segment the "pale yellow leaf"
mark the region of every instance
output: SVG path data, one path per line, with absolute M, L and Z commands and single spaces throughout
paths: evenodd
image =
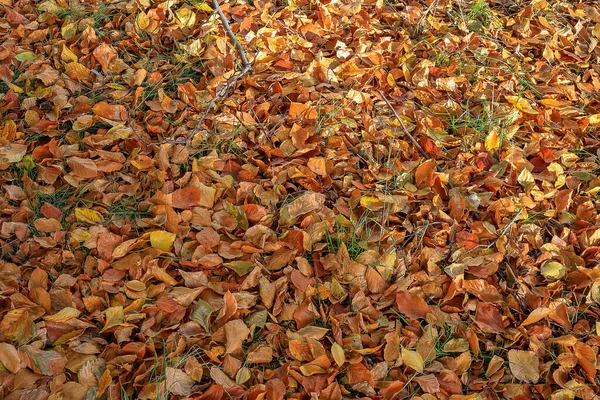
M 564 265 L 556 261 L 549 261 L 543 265 L 541 269 L 541 273 L 546 279 L 551 280 L 558 280 L 564 277 L 567 271 Z
M 530 189 L 534 184 L 535 180 L 533 175 L 528 169 L 524 168 L 521 172 L 517 178 L 518 183 L 522 185 L 526 190 Z
M 418 372 L 423 372 L 424 368 L 424 361 L 421 354 L 416 351 L 410 350 L 403 348 L 401 351 L 402 357 L 404 364 Z
M 532 383 L 537 383 L 539 379 L 539 359 L 533 351 L 509 350 L 508 353 L 508 358 L 510 370 L 512 374 L 517 380 Z
M 195 384 L 194 380 L 187 375 L 184 371 L 170 367 L 166 367 L 166 380 L 167 390 L 172 394 L 179 396 L 187 396 L 191 394 L 193 390 L 192 389 Z
M 343 367 L 342 366 L 345 362 L 345 354 L 343 348 L 338 343 L 334 343 L 331 348 L 331 352 L 334 360 L 339 367 Z
M 500 145 L 500 138 L 496 129 L 495 128 L 490 131 L 485 140 L 484 144 L 487 151 L 492 153 L 499 149 Z
M 171 248 L 176 237 L 176 234 L 165 231 L 154 231 L 150 233 L 150 242 L 152 247 L 158 249 L 165 251 L 169 251 Z
M 589 115 L 588 120 L 589 124 L 596 125 L 596 124 L 600 124 L 600 114 Z
M 80 222 L 85 222 L 90 224 L 94 224 L 98 222 L 102 221 L 103 217 L 99 212 L 90 209 L 76 208 L 75 213 L 76 220 Z

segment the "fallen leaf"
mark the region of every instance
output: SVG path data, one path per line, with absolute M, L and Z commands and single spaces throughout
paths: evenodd
M 513 349 L 508 351 L 508 358 L 510 370 L 514 377 L 519 381 L 533 383 L 537 383 L 539 379 L 539 359 L 535 353 L 530 351 L 515 350 Z
M 405 292 L 396 294 L 396 301 L 399 311 L 403 314 L 411 318 L 416 319 L 424 319 L 431 311 L 429 307 L 425 301 L 419 297 L 415 295 Z
M 420 353 L 415 351 L 402 348 L 401 352 L 403 363 L 416 371 L 422 373 L 424 369 L 424 361 Z
M 195 383 L 193 379 L 191 378 L 182 370 L 170 367 L 166 367 L 166 384 L 168 391 L 172 394 L 180 396 L 187 396 L 191 394 L 193 390 Z
M 176 237 L 176 234 L 164 231 L 152 231 L 150 234 L 150 242 L 152 247 L 160 250 L 168 252 L 171 248 Z

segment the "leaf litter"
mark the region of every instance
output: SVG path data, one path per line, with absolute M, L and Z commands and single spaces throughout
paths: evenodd
M 241 1 L 220 5 L 251 65 L 251 73 L 235 78 L 241 60 L 211 5 L 197 0 L 81 2 L 65 0 L 0 0 L 0 185 L 0 397 L 7 399 L 225 399 L 342 398 L 425 399 L 595 399 L 598 393 L 600 276 L 598 272 L 600 167 L 599 47 L 600 10 L 594 1 L 323 1 Z

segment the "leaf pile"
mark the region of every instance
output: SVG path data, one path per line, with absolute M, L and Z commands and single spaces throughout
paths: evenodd
M 210 4 L 192 0 L 146 1 L 0 0 L 0 397 L 7 399 L 311 399 L 591 399 L 597 398 L 600 337 L 600 221 L 598 199 L 600 192 L 600 9 L 594 1 L 505 1 L 263 0 L 228 2 L 221 6 L 254 69 L 208 111 L 199 130 L 194 129 L 210 102 L 241 67 L 236 51 Z M 407 131 L 417 139 L 427 158 L 408 140 Z

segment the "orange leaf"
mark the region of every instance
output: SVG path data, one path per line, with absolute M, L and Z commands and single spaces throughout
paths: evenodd
M 427 315 L 432 312 L 426 302 L 421 298 L 416 295 L 406 292 L 401 292 L 396 295 L 396 300 L 398 307 L 399 311 L 403 314 L 411 318 L 416 319 L 425 319 Z
M 315 110 L 310 106 L 306 104 L 301 103 L 291 102 L 289 110 L 289 116 L 292 118 L 305 118 L 311 120 L 316 119 L 318 115 L 316 110 Z
M 124 106 L 120 105 L 111 105 L 106 102 L 99 102 L 93 106 L 92 110 L 95 115 L 99 117 L 104 118 L 111 120 L 118 121 L 127 121 L 127 112 Z
M 415 183 L 418 188 L 423 189 L 431 186 L 433 182 L 433 174 L 435 166 L 435 162 L 432 160 L 427 160 L 417 167 L 415 171 Z
M 118 56 L 117 51 L 111 46 L 103 42 L 103 43 L 94 50 L 93 53 L 94 58 L 96 59 L 101 66 L 104 73 L 106 74 L 108 71 L 110 63 L 115 60 Z
M 177 190 L 172 193 L 172 207 L 179 209 L 189 209 L 194 206 L 199 205 L 201 198 L 201 192 L 199 188 L 195 187 L 190 187 L 186 188 Z

